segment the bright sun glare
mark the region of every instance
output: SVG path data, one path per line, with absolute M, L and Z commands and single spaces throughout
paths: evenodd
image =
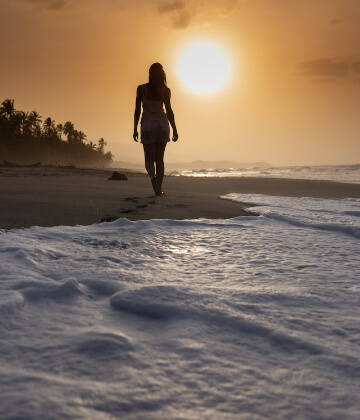
M 197 43 L 189 46 L 180 54 L 179 60 L 177 66 L 177 73 L 182 83 L 190 90 L 198 94 L 210 93 L 219 90 L 228 82 L 230 70 L 229 61 L 227 56 L 221 48 L 213 44 L 207 43 Z

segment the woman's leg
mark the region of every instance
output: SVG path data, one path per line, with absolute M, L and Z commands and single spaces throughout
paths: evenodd
M 155 177 L 155 162 L 156 148 L 155 143 L 151 144 L 143 144 L 144 153 L 145 161 L 145 167 L 149 176 L 151 178 Z
M 145 167 L 149 176 L 151 179 L 152 184 L 154 191 L 156 195 L 160 195 L 161 194 L 161 190 L 158 185 L 157 182 L 155 171 L 156 148 L 156 143 L 152 144 L 143 144 L 144 153 L 145 161 Z
M 156 144 L 155 142 L 156 148 L 155 152 L 156 172 L 156 176 L 157 184 L 159 188 L 161 193 L 162 189 L 162 185 L 164 174 L 164 154 L 167 142 L 157 142 Z

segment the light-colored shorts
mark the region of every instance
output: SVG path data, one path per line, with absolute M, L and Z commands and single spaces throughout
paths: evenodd
M 170 129 L 168 121 L 162 120 L 153 120 L 149 121 L 141 121 L 141 143 L 146 144 L 151 144 L 157 142 L 170 142 Z

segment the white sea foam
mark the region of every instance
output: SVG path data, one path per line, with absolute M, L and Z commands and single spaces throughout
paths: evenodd
M 335 165 L 313 166 L 302 166 L 266 167 L 234 168 L 228 168 L 224 169 L 220 168 L 170 171 L 169 174 L 176 176 L 211 177 L 255 177 L 278 178 L 297 179 L 320 180 L 324 180 L 348 183 L 360 184 L 360 164 L 353 165 Z
M 360 199 L 330 200 L 231 194 L 223 198 L 249 203 L 252 216 L 226 220 L 205 220 L 182 221 L 160 220 L 131 222 L 125 219 L 86 227 L 33 228 L 0 232 L 0 419 L 56 419 L 190 419 L 195 418 L 222 419 L 358 419 L 360 415 L 360 314 L 359 258 Z

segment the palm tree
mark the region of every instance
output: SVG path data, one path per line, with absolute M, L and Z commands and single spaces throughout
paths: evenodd
M 0 134 L 1 140 L 9 139 L 14 137 L 15 132 L 14 127 L 14 117 L 16 112 L 14 106 L 14 100 L 8 99 L 3 101 L 0 107 Z
M 32 134 L 38 137 L 40 136 L 41 132 L 40 124 L 42 121 L 42 117 L 37 111 L 33 111 L 29 114 L 28 119 L 29 121 L 31 126 L 31 130 Z
M 14 106 L 14 100 L 10 99 L 6 99 L 6 100 L 2 102 L 0 109 L 0 115 L 5 117 L 8 121 L 12 121 L 12 119 L 14 116 L 16 112 Z
M 86 140 L 86 136 L 87 137 L 85 133 L 81 131 L 78 131 L 77 135 L 77 139 L 80 144 L 84 144 L 84 140 Z
M 67 137 L 68 144 L 69 143 L 73 143 L 74 131 L 74 124 L 69 121 L 66 121 L 63 128 L 63 132 Z
M 27 112 L 21 111 L 17 111 L 17 115 L 16 113 L 15 119 L 17 123 L 18 132 L 23 134 L 26 135 L 31 135 L 31 125 L 29 119 L 29 115 Z
M 104 152 L 104 149 L 107 144 L 107 142 L 103 139 L 105 138 L 101 138 L 98 142 L 98 146 L 97 150 L 101 152 Z
M 57 123 L 56 129 L 59 139 L 62 140 L 62 134 L 64 129 L 64 125 L 60 123 L 58 125 Z
M 88 146 L 91 150 L 95 150 L 96 148 L 96 144 L 91 141 L 90 141 L 88 145 Z
M 113 160 L 114 155 L 109 151 L 110 152 L 105 153 L 103 159 L 104 164 L 106 165 L 110 165 L 110 164 Z
M 54 135 L 55 129 L 55 121 L 49 117 L 45 119 L 43 125 L 44 134 L 48 137 L 51 137 L 53 133 Z
M 60 158 L 68 158 L 65 156 L 73 156 L 77 162 L 97 163 L 95 162 L 107 164 L 111 162 L 112 158 L 111 152 L 103 152 L 107 143 L 102 137 L 97 143 L 91 141 L 87 143 L 87 135 L 82 131 L 75 130 L 73 122 L 68 121 L 64 124 L 57 124 L 49 117 L 42 122 L 42 116 L 36 111 L 27 112 L 21 111 L 17 111 L 14 106 L 14 99 L 7 99 L 0 104 L 0 144 L 2 152 L 6 153 L 10 156 L 24 154 L 25 150 L 28 159 L 32 159 L 33 156 L 43 155 L 47 160 L 51 154 Z M 67 144 L 62 141 L 62 133 L 67 137 Z
M 79 134 L 78 130 L 74 129 L 72 136 L 72 143 L 75 144 L 80 144 L 79 139 Z

